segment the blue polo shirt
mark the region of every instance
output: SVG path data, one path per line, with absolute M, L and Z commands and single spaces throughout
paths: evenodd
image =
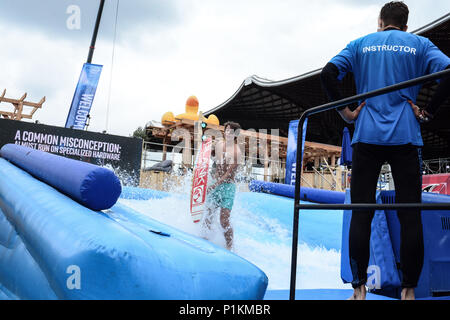
M 367 92 L 425 75 L 444 70 L 450 63 L 450 58 L 441 52 L 431 41 L 426 38 L 398 30 L 385 31 L 373 33 L 350 42 L 341 52 L 330 61 L 339 69 L 339 81 L 343 78 L 347 72 L 353 72 L 357 91 L 358 94 Z M 423 146 L 419 123 L 416 118 L 410 105 L 407 100 L 415 102 L 421 86 L 414 86 L 379 96 L 367 99 L 356 121 L 352 144 L 359 142 L 381 145 L 393 145 L 412 144 L 418 146 Z

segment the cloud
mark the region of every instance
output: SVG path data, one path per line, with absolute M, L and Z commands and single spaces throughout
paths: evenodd
M 112 38 L 116 0 L 107 0 L 93 61 L 104 66 L 91 112 L 91 131 L 103 131 L 108 125 L 108 131 L 114 134 L 127 135 L 150 120 L 159 120 L 164 112 L 171 111 L 177 114 L 184 112 L 185 101 L 191 94 L 198 97 L 201 111 L 207 111 L 228 99 L 238 88 L 245 78 L 254 74 L 273 80 L 280 80 L 299 75 L 321 67 L 353 39 L 375 31 L 378 13 L 385 1 L 361 1 L 365 5 L 346 1 L 251 0 L 239 1 L 170 0 L 162 1 L 120 0 L 117 38 L 113 65 L 112 60 Z M 7 88 L 7 96 L 19 97 L 27 90 L 29 100 L 38 101 L 45 95 L 47 99 L 42 110 L 37 111 L 34 118 L 51 125 L 64 125 L 83 62 L 86 58 L 99 1 L 87 0 L 53 0 L 31 1 L 19 0 L 0 2 L 0 31 L 3 45 L 0 54 L 0 89 Z M 418 0 L 406 2 L 410 8 L 410 29 L 417 28 L 443 15 L 448 9 L 446 2 L 437 0 L 431 9 Z M 79 4 L 82 11 L 81 29 L 78 36 L 66 28 L 66 7 L 71 4 Z
M 23 0 L 1 1 L 0 6 L 0 18 L 2 22 L 15 28 L 28 29 L 41 32 L 52 38 L 62 38 L 74 41 L 90 41 L 99 7 L 100 1 L 88 0 L 41 0 L 37 1 Z M 139 30 L 145 29 L 157 32 L 176 24 L 180 23 L 180 14 L 177 9 L 175 0 L 121 0 L 119 4 L 120 31 L 124 34 L 123 40 L 128 35 Z M 117 0 L 107 0 L 105 2 L 100 26 L 99 37 L 106 40 L 113 40 L 114 26 L 116 14 Z M 79 29 L 70 29 L 67 25 L 68 20 L 73 21 L 72 17 L 79 13 L 80 19 Z M 68 10 L 72 6 L 79 7 L 79 12 Z

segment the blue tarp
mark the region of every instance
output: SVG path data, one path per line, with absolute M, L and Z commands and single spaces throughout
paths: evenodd
M 295 180 L 297 164 L 297 146 L 298 130 L 299 120 L 292 120 L 289 124 L 288 140 L 286 162 L 286 168 L 285 183 L 289 185 L 295 185 Z M 306 133 L 307 129 L 308 118 L 306 118 L 302 129 L 302 161 L 303 157 L 304 150 Z
M 84 63 L 82 69 L 76 89 L 73 98 L 71 105 L 66 121 L 65 127 L 75 129 L 84 130 L 90 111 L 93 102 L 102 68 L 102 65 Z
M 368 273 L 368 279 L 367 286 L 378 289 L 382 288 L 387 289 L 401 286 L 400 280 L 393 249 L 386 217 L 384 211 L 377 210 L 372 221 L 372 225 L 370 243 L 370 255 Z M 344 283 L 350 283 L 352 279 L 349 257 L 349 231 L 352 212 L 345 209 L 343 217 L 342 242 L 341 259 L 341 277 Z M 349 189 L 346 193 L 345 203 L 351 203 L 350 194 Z M 377 192 L 376 203 L 381 203 L 380 193 Z
M 342 145 L 341 156 L 340 164 L 343 165 L 347 165 L 347 166 L 352 164 L 352 150 L 350 133 L 347 127 L 345 127 L 343 131 Z

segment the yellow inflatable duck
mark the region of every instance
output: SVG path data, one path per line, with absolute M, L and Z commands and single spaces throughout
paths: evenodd
M 176 116 L 171 112 L 166 112 L 162 117 L 161 121 L 163 125 L 170 125 L 177 121 L 181 121 L 183 119 L 187 119 L 195 121 L 199 121 L 200 120 L 209 124 L 219 125 L 219 119 L 215 115 L 211 114 L 208 118 L 204 117 L 201 113 L 198 112 L 199 107 L 199 103 L 197 97 L 191 96 L 186 101 L 185 112 Z

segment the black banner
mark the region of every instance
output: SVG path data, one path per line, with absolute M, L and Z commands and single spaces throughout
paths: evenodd
M 0 148 L 5 144 L 12 143 L 27 146 L 32 148 L 66 157 L 87 162 L 112 169 L 118 176 L 124 185 L 138 185 L 141 165 L 142 143 L 142 139 L 105 134 L 46 125 L 5 119 L 0 119 Z

